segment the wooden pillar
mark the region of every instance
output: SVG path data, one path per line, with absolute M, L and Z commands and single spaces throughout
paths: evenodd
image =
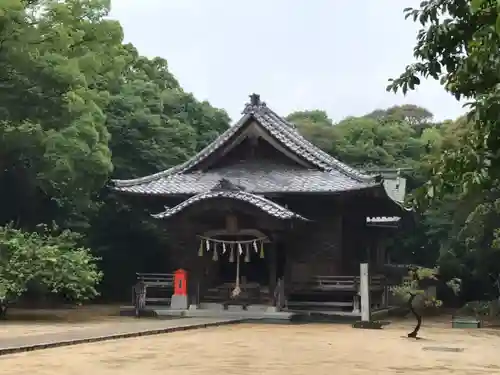
M 360 286 L 361 308 L 361 320 L 366 322 L 371 320 L 370 303 L 370 296 L 369 273 L 369 268 L 368 263 L 360 263 Z
M 271 305 L 273 299 L 274 291 L 276 287 L 277 269 L 277 247 L 275 243 L 270 243 L 269 245 L 270 249 L 266 252 L 269 254 L 268 266 L 269 264 L 269 291 L 271 298 Z
M 336 252 L 335 261 L 336 265 L 335 270 L 335 274 L 341 274 L 344 270 L 344 265 L 343 252 L 345 251 L 343 247 L 343 215 L 338 215 L 335 220 L 334 225 L 334 232 L 336 235 Z
M 185 252 L 190 251 L 192 255 L 190 259 L 190 263 L 187 268 L 189 272 L 188 273 L 188 300 L 191 309 L 195 308 L 199 305 L 200 301 L 200 293 L 202 296 L 204 292 L 203 287 L 201 291 L 199 287 L 205 285 L 205 256 L 200 257 L 198 254 L 199 245 L 199 241 L 193 241 L 188 243 L 189 249 L 181 249 L 185 251 Z
M 237 217 L 233 214 L 228 214 L 226 217 L 226 229 L 229 234 L 233 234 L 238 232 L 238 222 Z
M 377 242 L 377 248 L 376 263 L 378 267 L 382 267 L 385 263 L 385 259 L 386 247 L 385 241 L 383 239 L 379 238 Z

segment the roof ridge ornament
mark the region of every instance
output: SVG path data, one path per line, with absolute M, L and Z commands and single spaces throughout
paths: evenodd
M 246 190 L 243 187 L 236 184 L 225 178 L 221 178 L 210 190 L 211 191 L 233 191 L 237 192 Z
M 253 114 L 267 108 L 267 106 L 265 102 L 261 101 L 260 95 L 255 93 L 254 93 L 250 95 L 249 94 L 250 102 L 246 104 L 244 109 L 242 113 L 245 114 Z

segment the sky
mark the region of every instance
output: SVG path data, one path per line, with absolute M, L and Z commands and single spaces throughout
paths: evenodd
M 133 43 L 141 54 L 150 57 L 159 56 L 167 59 L 170 69 L 185 90 L 193 93 L 197 99 L 209 101 L 214 106 L 225 109 L 233 120 L 237 120 L 250 94 L 256 92 L 275 111 L 284 116 L 294 111 L 316 109 L 324 109 L 335 122 L 349 116 L 359 116 L 377 109 L 405 103 L 417 104 L 431 110 L 436 120 L 453 119 L 464 113 L 462 106 L 435 81 L 426 81 L 415 91 L 406 96 L 386 92 L 387 81 L 403 72 L 406 65 L 414 61 L 412 53 L 419 25 L 404 19 L 403 8 L 418 5 L 421 0 L 250 0 L 113 0 L 111 16 L 121 22 L 127 42 Z

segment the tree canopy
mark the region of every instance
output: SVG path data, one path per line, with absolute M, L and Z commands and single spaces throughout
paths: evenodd
M 451 195 L 456 197 L 460 225 L 455 225 L 454 232 L 457 236 L 450 237 L 446 251 L 442 251 L 442 259 L 446 259 L 455 266 L 455 271 L 470 272 L 485 283 L 488 275 L 495 279 L 499 276 L 498 227 L 500 199 L 498 187 L 500 173 L 500 129 L 498 122 L 500 111 L 499 71 L 500 61 L 500 9 L 496 0 L 431 0 L 421 2 L 419 7 L 405 9 L 406 17 L 420 23 L 422 27 L 418 34 L 414 52 L 416 62 L 406 67 L 404 73 L 390 83 L 388 90 L 413 90 L 421 82 L 421 78 L 432 78 L 440 81 L 444 88 L 458 99 L 463 98 L 468 100 L 469 112 L 466 119 L 460 119 L 455 126 L 457 133 L 454 140 L 446 144 L 441 153 L 432 160 L 432 172 L 428 181 L 416 196 L 418 205 L 428 205 L 430 200 L 444 200 Z
M 105 0 L 41 0 L 37 1 L 9 0 L 0 3 L 0 208 L 0 225 L 12 223 L 16 230 L 34 231 L 38 224 L 56 222 L 64 229 L 80 232 L 87 243 L 99 242 L 94 248 L 105 248 L 109 245 L 100 233 L 109 221 L 124 224 L 116 217 L 127 208 L 111 205 L 103 189 L 110 177 L 133 177 L 147 174 L 179 163 L 210 142 L 220 132 L 227 128 L 229 119 L 226 113 L 194 98 L 183 90 L 168 69 L 167 61 L 161 58 L 144 58 L 132 45 L 123 43 L 123 32 L 119 23 L 109 18 L 110 2 Z M 32 237 L 16 232 L 20 241 L 27 241 Z M 17 282 L 17 290 L 24 290 L 26 285 Z M 5 269 L 0 274 L 0 278 L 6 276 Z M 60 245 L 56 246 L 61 252 L 65 249 Z

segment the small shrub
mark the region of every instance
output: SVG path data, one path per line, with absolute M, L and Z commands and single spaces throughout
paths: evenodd
M 96 264 L 97 258 L 93 257 L 88 249 L 78 246 L 79 236 L 71 231 L 64 231 L 56 233 L 44 226 L 40 226 L 40 232 L 27 232 L 16 229 L 11 226 L 0 227 L 0 315 L 5 316 L 8 304 L 14 301 L 27 291 L 29 285 L 36 285 L 52 293 L 56 293 L 76 302 L 80 302 L 93 297 L 97 295 L 96 286 L 102 278 L 102 274 L 98 269 Z

